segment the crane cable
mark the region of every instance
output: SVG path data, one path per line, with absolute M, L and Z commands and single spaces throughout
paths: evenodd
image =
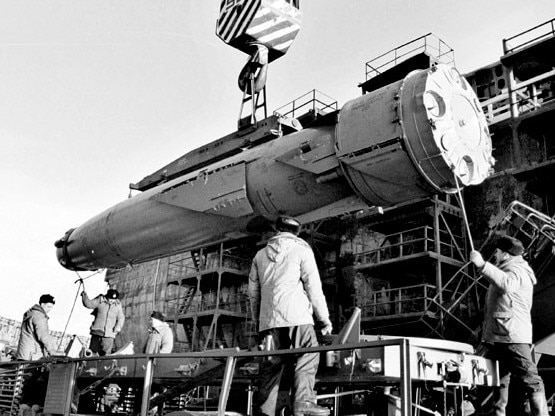
M 468 220 L 462 195 L 457 176 L 455 172 L 455 165 L 451 166 L 454 177 L 456 189 L 457 191 L 456 196 L 458 200 L 462 213 L 464 223 L 467 234 L 468 234 L 471 251 L 474 251 L 474 247 L 473 240 Z
M 75 273 L 77 274 L 78 278 L 74 283 L 79 283 L 72 307 L 70 312 L 60 339 L 60 341 L 57 347 L 57 351 L 61 348 L 69 323 L 72 316 L 79 293 L 81 289 L 82 286 L 84 290 L 84 280 L 88 279 L 93 276 L 103 271 L 103 268 L 84 278 L 83 279 L 76 270 Z

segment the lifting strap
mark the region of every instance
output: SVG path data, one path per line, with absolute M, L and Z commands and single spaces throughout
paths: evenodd
M 84 278 L 83 279 L 76 270 L 75 272 L 79 278 L 73 283 L 79 283 L 72 307 L 67 320 L 61 337 L 58 345 L 56 350 L 60 350 L 70 321 L 72 316 L 81 287 L 85 290 L 84 284 L 84 280 L 89 278 L 103 271 L 103 269 L 101 269 Z
M 469 240 L 469 244 L 472 251 L 474 251 L 474 245 L 472 235 L 469 224 L 465 208 L 464 202 L 458 179 L 453 165 L 452 169 L 454 177 L 454 181 L 456 185 L 456 193 L 457 197 L 461 210 L 463 218 L 466 231 L 468 235 Z

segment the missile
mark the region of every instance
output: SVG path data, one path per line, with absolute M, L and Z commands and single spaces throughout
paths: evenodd
M 429 69 L 411 72 L 403 79 L 349 101 L 340 109 L 322 122 L 240 151 L 227 157 L 215 157 L 212 162 L 155 186 L 108 209 L 67 233 L 55 243 L 58 261 L 70 270 L 94 270 L 102 268 L 117 268 L 248 235 L 262 221 L 268 222 L 283 214 L 292 215 L 307 221 L 344 213 L 359 206 L 384 208 L 441 193 L 452 193 L 465 186 L 480 183 L 492 173 L 493 163 L 491 141 L 486 121 L 478 100 L 471 87 L 454 67 L 438 65 Z

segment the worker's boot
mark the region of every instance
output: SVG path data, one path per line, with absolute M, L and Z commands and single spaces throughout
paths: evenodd
M 534 392 L 529 395 L 529 400 L 531 412 L 531 416 L 548 416 L 549 414 L 545 394 L 542 390 L 537 392 Z
M 315 403 L 308 401 L 304 401 L 300 402 L 294 402 L 293 416 L 327 416 L 330 414 L 330 410 L 328 408 L 320 406 Z

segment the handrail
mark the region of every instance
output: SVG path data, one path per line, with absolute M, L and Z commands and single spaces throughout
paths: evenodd
M 224 370 L 221 377 L 216 380 L 221 383 L 221 390 L 218 405 L 218 415 L 224 415 L 236 365 L 242 360 L 247 360 L 259 357 L 286 356 L 314 353 L 324 353 L 330 351 L 347 351 L 364 350 L 370 348 L 394 346 L 398 347 L 399 361 L 399 367 L 400 405 L 405 414 L 409 414 L 412 403 L 411 395 L 410 354 L 411 339 L 399 337 L 385 340 L 381 340 L 301 348 L 266 351 L 245 351 L 238 348 L 223 349 L 216 349 L 208 351 L 165 354 L 151 354 L 113 355 L 102 357 L 67 358 L 68 357 L 51 358 L 40 361 L 40 365 L 57 364 L 79 365 L 85 362 L 98 361 L 106 361 L 112 366 L 119 360 L 135 360 L 144 362 L 145 373 L 143 379 L 141 407 L 140 416 L 148 415 L 150 403 L 150 391 L 154 378 L 154 364 L 158 359 L 158 366 L 162 360 L 170 358 L 175 359 L 192 359 L 196 360 L 211 358 L 217 360 L 225 359 Z M 18 367 L 30 364 L 37 364 L 37 361 L 19 361 L 15 362 L 0 362 L 0 369 L 7 367 Z
M 251 261 L 249 259 L 229 254 L 221 254 L 221 261 L 217 252 L 211 252 L 211 257 L 199 257 L 199 264 L 195 265 L 192 261 L 193 257 L 189 256 L 183 258 L 172 262 L 169 265 L 168 273 L 171 275 L 178 275 L 182 278 L 192 278 L 200 272 L 208 271 L 219 268 L 233 269 L 239 271 L 246 271 L 249 267 Z M 232 267 L 232 263 L 233 261 L 236 267 Z
M 413 52 L 414 52 L 419 50 L 423 48 L 420 46 L 421 47 L 416 47 L 400 55 L 395 54 L 393 58 L 379 66 L 375 68 L 369 63 L 375 61 L 373 60 L 366 63 L 366 66 L 371 68 L 375 71 L 379 73 L 379 69 L 388 65 L 392 63 L 396 64 L 399 59 L 404 57 L 407 56 Z
M 417 285 L 407 286 L 370 292 L 371 301 L 361 304 L 356 305 L 365 313 L 366 318 L 369 314 L 373 317 L 382 316 L 395 317 L 404 313 L 417 312 L 424 312 L 428 310 L 436 290 L 436 286 L 424 283 Z M 422 301 L 422 307 L 415 309 L 415 305 Z M 392 307 L 397 310 L 391 312 Z
M 378 257 L 375 263 L 379 263 L 382 259 L 380 253 L 384 251 L 400 250 L 398 256 L 389 256 L 387 259 L 397 258 L 402 257 L 406 254 L 403 249 L 410 247 L 412 251 L 408 254 L 422 253 L 428 251 L 435 251 L 434 243 L 434 239 L 431 234 L 433 228 L 429 226 L 423 226 L 384 236 L 383 241 L 389 241 L 398 239 L 399 241 L 354 254 L 356 263 L 367 264 L 363 260 L 373 256 L 377 254 Z M 448 242 L 441 238 L 438 242 L 440 246 L 440 254 L 444 248 L 451 249 L 451 252 L 461 254 L 457 243 L 456 236 L 449 232 L 449 230 L 440 230 L 440 236 L 447 236 Z M 414 237 L 415 232 L 422 233 L 420 236 Z M 423 247 L 414 247 L 419 243 L 423 243 Z M 404 239 L 408 234 L 410 235 L 410 239 Z M 455 258 L 452 254 L 450 257 Z
M 511 202 L 506 210 L 507 214 L 511 213 L 521 218 L 524 222 L 524 224 L 528 224 L 540 234 L 555 244 L 555 233 L 547 232 L 545 230 L 555 231 L 555 218 L 547 215 L 524 204 L 517 200 Z M 527 211 L 527 215 L 517 211 L 517 208 Z M 533 218 L 537 219 L 540 223 L 540 225 L 532 221 Z M 538 233 L 533 236 L 529 238 L 539 238 Z
M 184 305 L 183 301 L 189 300 L 190 298 L 186 296 L 165 299 L 167 304 L 166 313 L 169 315 L 187 315 L 200 312 L 214 311 L 217 310 L 248 314 L 249 298 L 247 294 L 236 294 L 234 300 L 223 302 L 220 298 L 219 303 L 215 300 L 211 302 L 193 301 L 188 305 Z M 180 310 L 181 306 L 187 307 L 187 310 Z
M 398 345 L 407 339 L 402 337 L 392 339 L 343 344 L 324 345 L 313 347 L 266 351 L 252 351 L 242 350 L 238 347 L 223 349 L 216 349 L 204 351 L 199 351 L 183 352 L 167 354 L 151 354 L 143 353 L 128 355 L 112 355 L 100 357 L 100 356 L 74 358 L 66 357 L 51 357 L 42 359 L 39 361 L 20 361 L 0 362 L 0 368 L 26 364 L 36 365 L 38 367 L 46 366 L 51 363 L 61 363 L 99 361 L 108 361 L 111 365 L 113 361 L 119 359 L 152 359 L 159 358 L 161 359 L 170 357 L 175 358 L 213 358 L 218 359 L 223 357 L 232 356 L 239 358 L 246 358 L 265 357 L 279 355 L 293 355 L 314 352 L 340 351 L 362 348 L 369 348 L 380 346 Z
M 555 36 L 555 19 L 552 19 L 531 28 L 503 40 L 503 45 L 504 53 L 507 54 L 515 52 L 516 50 L 535 42 L 543 38 L 550 36 Z M 525 35 L 534 31 L 535 30 L 547 25 L 551 25 L 551 30 L 548 32 L 535 37 L 516 46 L 508 49 L 508 42 L 517 38 Z
M 273 113 L 275 115 L 284 117 L 288 116 L 295 117 L 295 113 L 299 111 L 301 108 L 312 105 L 311 111 L 321 110 L 322 111 L 329 109 L 334 112 L 338 107 L 337 101 L 327 95 L 316 89 L 313 89 L 276 109 Z M 302 99 L 307 100 L 299 105 L 298 102 Z M 290 107 L 292 108 L 287 111 L 283 111 L 289 108 Z M 320 106 L 315 105 L 320 103 Z
M 453 55 L 454 50 L 442 40 L 430 33 L 416 38 L 390 50 L 365 63 L 366 75 L 366 81 L 376 76 L 400 62 L 402 58 L 415 55 L 414 52 L 421 51 L 432 51 L 436 53 L 432 56 L 437 60 L 448 55 Z M 410 45 L 419 43 L 420 41 L 422 44 L 399 54 L 400 50 Z M 377 64 L 380 60 L 388 55 L 392 55 L 392 58 L 381 64 Z M 450 59 L 447 63 L 454 63 L 454 56 L 450 58 Z M 437 41 L 438 46 L 435 45 L 430 39 Z M 442 46 L 445 46 L 444 51 L 442 51 Z
M 480 104 L 486 116 L 488 123 L 495 123 L 510 117 L 510 106 L 514 104 L 511 96 L 507 91 L 501 94 L 481 102 Z M 521 94 L 526 91 L 529 87 L 536 85 L 540 85 L 551 79 L 555 78 L 555 69 L 525 81 L 516 83 L 513 89 L 513 94 Z M 533 100 L 539 96 L 542 90 L 540 89 L 535 96 L 528 96 L 524 95 L 524 98 L 518 99 L 517 98 L 516 103 L 520 104 L 527 101 Z M 534 106 L 533 108 L 538 108 L 545 104 L 545 103 L 554 101 L 555 97 L 538 103 L 538 106 Z M 519 109 L 519 115 L 533 110 L 531 109 Z M 505 102 L 502 106 L 501 104 Z

